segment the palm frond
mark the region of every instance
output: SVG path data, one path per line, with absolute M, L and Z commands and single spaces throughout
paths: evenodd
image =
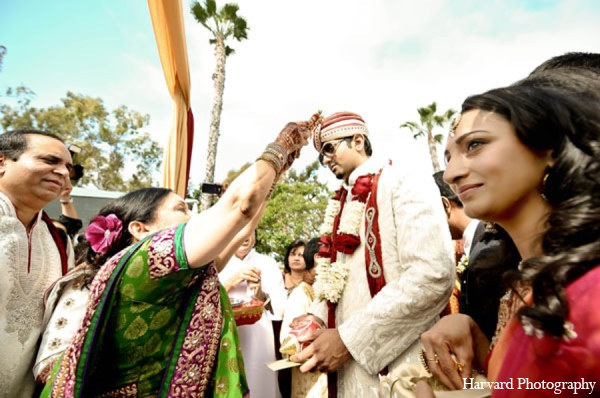
M 400 128 L 408 128 L 413 134 L 413 138 L 415 139 L 426 134 L 424 130 L 420 125 L 415 122 L 409 121 L 410 122 L 406 122 L 401 125 L 400 124 Z
M 247 31 L 250 29 L 247 25 L 247 21 L 242 17 L 238 16 L 235 21 L 234 26 L 233 34 L 234 38 L 238 41 L 241 41 L 248 38 Z
M 215 45 L 219 37 L 225 40 L 230 37 L 236 38 L 237 42 L 248 38 L 248 32 L 249 28 L 245 19 L 238 15 L 239 5 L 232 3 L 227 3 L 221 9 L 217 10 L 216 0 L 204 0 L 204 5 L 195 0 L 191 6 L 191 11 L 197 21 L 210 31 L 214 35 L 209 41 L 210 45 Z M 232 47 L 226 46 L 226 56 L 235 53 Z
M 208 25 L 209 19 L 208 13 L 207 12 L 205 8 L 197 1 L 196 1 L 192 4 L 191 9 L 191 11 L 197 21 L 206 28 L 213 33 L 212 28 Z
M 409 121 L 404 123 L 399 126 L 401 128 L 408 128 L 412 130 L 418 128 L 418 126 L 416 122 Z
M 221 9 L 219 13 L 220 17 L 224 20 L 232 22 L 237 18 L 237 12 L 239 11 L 239 7 L 237 4 L 231 3 L 226 3 Z
M 444 116 L 445 119 L 449 121 L 457 112 L 457 111 L 451 108 L 446 111 L 443 116 Z
M 205 0 L 206 10 L 209 18 L 214 18 L 212 17 L 216 16 L 217 12 L 216 0 Z

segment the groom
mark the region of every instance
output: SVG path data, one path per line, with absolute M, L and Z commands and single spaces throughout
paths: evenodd
M 407 164 L 391 164 L 390 160 L 373 158 L 368 128 L 361 116 L 350 112 L 338 112 L 324 119 L 314 132 L 314 143 L 321 161 L 342 183 L 334 198 L 330 200 L 321 232 L 324 233 L 315 283 L 315 303 L 309 312 L 328 328 L 311 333 L 305 341 L 315 340 L 292 360 L 305 363 L 299 368 L 303 372 L 314 370 L 331 373 L 329 383 L 330 396 L 351 397 L 374 396 L 379 386 L 378 373 L 392 370 L 402 362 L 418 362 L 419 336 L 435 322 L 447 301 L 454 283 L 453 249 L 445 217 L 434 182 L 429 175 L 418 174 Z

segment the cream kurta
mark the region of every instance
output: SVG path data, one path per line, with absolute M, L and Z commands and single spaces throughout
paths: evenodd
M 378 184 L 377 201 L 384 274 L 387 285 L 372 299 L 370 295 L 365 266 L 365 225 L 362 221 L 360 232 L 361 244 L 352 255 L 337 253 L 337 260 L 346 263 L 349 268 L 349 277 L 336 310 L 336 325 L 343 341 L 354 359 L 338 370 L 338 397 L 378 397 L 378 372 L 387 366 L 391 369 L 404 362 L 419 362 L 418 354 L 420 334 L 434 324 L 445 305 L 454 285 L 455 276 L 453 248 L 445 214 L 439 196 L 439 192 L 431 176 L 417 173 L 404 165 L 389 166 L 386 162 L 371 158 L 352 173 L 346 189 L 350 190 L 357 178 L 368 173 L 377 173 L 380 168 L 385 165 Z M 327 308 L 325 302 L 318 302 L 311 309 L 311 313 L 327 320 Z
M 93 273 L 91 269 L 87 270 L 86 266 L 80 266 L 61 278 L 49 288 L 44 311 L 41 341 L 33 370 L 33 374 L 36 379 L 49 373 L 53 365 L 70 343 L 73 337 L 81 326 L 86 311 L 86 307 L 90 292 L 89 287 L 83 286 L 86 272 Z
M 252 249 L 242 261 L 234 256 L 220 273 L 219 278 L 222 284 L 228 280 L 244 266 L 253 266 L 261 270 L 261 285 L 263 292 L 269 295 L 273 314 L 265 311 L 262 317 L 257 323 L 238 327 L 238 332 L 243 355 L 246 374 L 251 397 L 274 398 L 280 396 L 277 380 L 277 374 L 266 367 L 265 363 L 275 360 L 274 334 L 271 320 L 282 320 L 287 294 L 281 272 L 275 260 Z M 243 282 L 232 289 L 228 292 L 229 298 L 247 299 L 247 282 Z
M 29 240 L 24 226 L 18 219 L 13 205 L 7 197 L 0 192 L 0 276 L 0 349 L 0 397 L 14 398 L 31 397 L 34 390 L 34 381 L 32 369 L 42 326 L 43 306 L 42 299 L 44 292 L 54 280 L 60 277 L 62 272 L 59 252 L 46 224 L 41 218 L 41 211 L 30 233 Z
M 281 329 L 280 342 L 282 343 L 288 335 L 291 329 L 289 326 L 296 317 L 306 314 L 313 302 L 314 298 L 314 292 L 312 286 L 302 281 L 300 284 L 292 289 L 288 297 L 282 324 Z M 291 391 L 292 397 L 316 398 L 327 398 L 328 394 L 327 385 L 327 374 L 319 372 L 313 372 L 301 373 L 298 367 L 291 368 L 292 382 Z

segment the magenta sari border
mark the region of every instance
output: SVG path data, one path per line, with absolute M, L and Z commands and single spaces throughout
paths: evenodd
M 177 359 L 170 377 L 168 392 L 166 397 L 203 397 L 211 383 L 219 347 L 221 332 L 223 325 L 223 318 L 220 297 L 218 274 L 215 266 L 212 262 L 206 268 L 200 291 L 197 296 L 183 340 L 178 345 Z

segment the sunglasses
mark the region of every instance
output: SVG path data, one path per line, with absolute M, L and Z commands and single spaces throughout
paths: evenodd
M 354 137 L 347 137 L 342 139 L 334 140 L 330 141 L 324 144 L 321 150 L 320 155 L 321 158 L 326 156 L 328 157 L 332 157 L 336 152 L 341 142 L 346 141 L 350 141 Z
M 330 141 L 324 144 L 319 154 L 319 161 L 321 165 L 323 165 L 323 161 L 325 157 L 331 158 L 336 152 L 341 142 L 346 141 L 351 141 L 353 137 L 347 137 L 342 139 L 334 140 Z

